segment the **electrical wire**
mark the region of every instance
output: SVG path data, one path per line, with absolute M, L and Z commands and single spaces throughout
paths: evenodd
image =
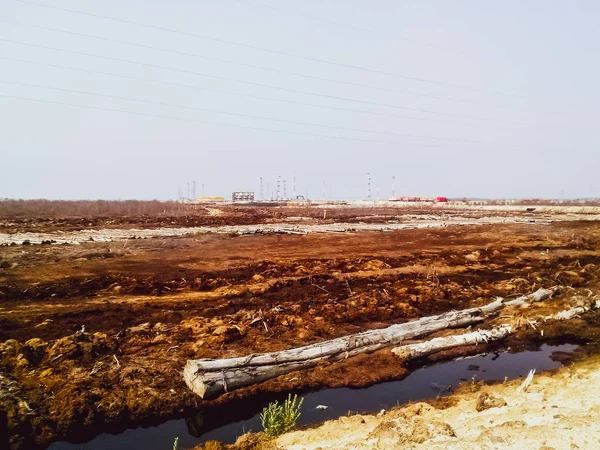
M 397 142 L 341 136 L 335 136 L 311 133 L 307 133 L 284 130 L 280 130 L 268 128 L 229 124 L 221 122 L 215 122 L 191 118 L 148 113 L 119 109 L 101 107 L 41 99 L 11 95 L 0 94 L 0 98 L 6 98 L 66 106 L 103 111 L 125 113 L 125 114 L 172 120 L 198 123 L 235 128 L 280 133 L 301 136 L 316 137 L 332 139 L 339 139 L 349 141 L 354 141 L 387 144 L 396 146 L 407 145 Z M 411 143 L 410 146 L 429 147 L 438 147 L 435 145 L 417 144 Z
M 103 41 L 126 45 L 190 57 L 256 69 L 322 81 L 377 90 L 385 92 L 390 92 L 420 97 L 478 105 L 482 105 L 500 108 L 511 108 L 511 106 L 470 100 L 419 93 L 397 89 L 387 88 L 379 86 L 334 79 L 295 72 L 269 67 L 251 64 L 225 59 L 212 57 L 171 49 L 132 42 L 119 40 L 100 36 L 43 26 L 39 25 L 27 24 L 0 19 L 0 22 L 23 27 L 33 28 Z
M 1 83 L 29 87 L 93 96 L 143 103 L 206 112 L 255 119 L 298 125 L 309 126 L 355 132 L 403 137 L 427 139 L 455 142 L 491 145 L 506 145 L 492 142 L 486 142 L 462 139 L 421 135 L 364 129 L 345 127 L 315 123 L 290 120 L 264 116 L 260 116 L 213 109 L 190 106 L 129 97 L 118 96 L 107 94 L 63 88 L 52 86 L 26 83 L 22 82 L 5 80 L 0 80 Z
M 226 77 L 207 74 L 189 70 L 172 68 L 165 66 L 100 55 L 84 52 L 24 42 L 10 39 L 0 38 L 0 42 L 6 42 L 14 44 L 79 55 L 120 62 L 182 73 L 226 81 L 273 89 L 289 92 L 332 99 L 392 108 L 446 116 L 470 119 L 505 123 L 522 125 L 524 123 L 519 122 L 490 118 L 449 113 L 417 108 L 412 108 L 396 105 L 369 101 L 312 92 L 247 81 L 243 80 Z
M 241 47 L 304 60 L 373 73 L 414 81 L 480 92 L 489 92 L 497 95 L 513 97 L 519 97 L 513 94 L 492 91 L 461 85 L 446 83 L 441 81 L 403 75 L 392 72 L 388 72 L 356 65 L 341 63 L 318 58 L 271 49 L 240 42 L 217 38 L 211 36 L 188 32 L 166 27 L 129 20 L 116 17 L 92 13 L 85 11 L 61 7 L 35 2 L 28 0 L 13 0 L 20 3 L 38 7 L 47 8 L 80 15 L 127 24 L 190 37 L 207 40 L 224 44 Z
M 126 75 L 109 72 L 99 71 L 76 67 L 50 63 L 0 56 L 0 59 L 9 61 L 75 71 L 144 82 L 168 85 L 182 88 L 212 92 L 235 96 L 278 102 L 326 109 L 379 116 L 398 118 L 412 120 L 451 124 L 457 125 L 470 126 L 464 123 L 425 117 L 418 117 L 393 114 L 350 108 L 344 108 L 320 104 L 309 103 L 283 99 L 236 92 L 193 85 Z M 505 128 L 508 126 L 488 123 L 482 125 L 496 127 Z

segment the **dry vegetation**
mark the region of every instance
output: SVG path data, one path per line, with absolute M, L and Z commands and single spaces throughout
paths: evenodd
M 17 218 L 43 218 L 76 217 L 92 218 L 97 217 L 132 216 L 152 215 L 157 216 L 174 216 L 188 214 L 193 210 L 189 205 L 172 201 L 166 202 L 154 200 L 150 201 L 128 200 L 123 201 L 91 200 L 66 201 L 62 200 L 16 200 L 6 199 L 0 201 L 0 218 L 12 219 Z

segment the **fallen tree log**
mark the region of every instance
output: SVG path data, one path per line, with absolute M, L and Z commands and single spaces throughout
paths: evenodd
M 404 362 L 422 357 L 441 351 L 467 345 L 475 345 L 481 343 L 488 343 L 500 340 L 516 332 L 516 329 L 509 325 L 503 325 L 497 328 L 489 330 L 480 330 L 465 334 L 436 338 L 423 342 L 396 347 L 390 350 Z M 591 310 L 600 309 L 600 301 L 596 301 L 587 306 L 583 306 L 575 307 L 565 310 L 543 317 L 544 322 L 569 320 Z M 529 324 L 535 328 L 536 321 L 529 321 Z
M 187 360 L 183 374 L 185 382 L 190 389 L 202 398 L 213 398 L 232 390 L 258 383 L 298 370 L 313 367 L 323 360 L 334 361 L 396 345 L 406 340 L 424 336 L 445 328 L 458 328 L 482 322 L 487 318 L 495 315 L 507 305 L 518 306 L 549 298 L 558 288 L 554 287 L 547 289 L 540 289 L 534 293 L 508 302 L 501 298 L 484 306 L 449 312 L 401 324 L 393 325 L 384 329 L 372 330 L 323 342 L 284 351 L 250 355 L 238 358 Z
M 490 330 L 481 330 L 459 335 L 435 338 L 425 342 L 406 345 L 394 348 L 390 350 L 404 362 L 429 355 L 437 352 L 467 345 L 475 345 L 481 343 L 488 343 L 502 339 L 513 333 L 513 328 L 509 325 L 504 325 L 498 328 Z

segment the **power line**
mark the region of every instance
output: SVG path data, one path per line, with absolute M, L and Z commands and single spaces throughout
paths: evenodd
M 211 88 L 200 86 L 139 77 L 108 72 L 98 71 L 88 69 L 49 63 L 0 56 L 0 59 L 16 62 L 76 71 L 138 81 L 161 84 L 190 89 L 200 90 L 225 94 L 250 98 L 293 104 L 334 110 L 398 118 L 423 121 L 428 121 L 442 123 L 451 123 L 455 125 L 466 125 L 459 122 L 451 122 L 430 118 L 418 117 L 384 113 L 372 111 L 356 109 L 336 107 L 327 105 L 308 103 L 270 97 L 261 96 Z M 486 124 L 490 126 L 500 126 L 498 125 Z
M 350 141 L 355 141 L 386 144 L 397 146 L 402 144 L 398 142 L 384 141 L 371 139 L 357 138 L 309 133 L 297 132 L 286 130 L 279 130 L 275 129 L 231 124 L 219 122 L 214 122 L 203 120 L 176 116 L 172 116 L 140 112 L 120 109 L 108 108 L 86 105 L 56 101 L 39 99 L 28 97 L 0 94 L 0 98 L 6 98 L 58 105 L 111 112 L 116 112 L 147 117 L 201 123 L 212 125 L 253 130 L 280 133 L 300 136 L 317 137 L 321 137 L 331 139 L 338 139 Z M 435 145 L 409 144 L 414 145 L 430 147 L 435 147 Z
M 415 81 L 426 83 L 446 86 L 456 88 L 481 92 L 491 92 L 485 90 L 462 85 L 458 85 L 444 82 L 417 77 L 413 77 L 399 74 L 365 67 L 357 65 L 347 64 L 276 50 L 239 42 L 178 30 L 166 27 L 138 22 L 130 20 L 72 9 L 39 3 L 27 0 L 14 0 L 18 2 L 34 6 L 52 9 L 75 14 L 83 15 L 141 27 L 153 29 L 211 41 L 275 54 L 341 67 L 400 78 Z M 518 97 L 512 94 L 492 91 L 491 93 L 504 96 Z
M 477 101 L 419 93 L 403 90 L 389 88 L 373 85 L 352 82 L 343 80 L 339 80 L 323 77 L 304 74 L 275 68 L 245 63 L 219 58 L 212 57 L 171 49 L 142 44 L 129 41 L 125 41 L 93 35 L 38 25 L 26 24 L 0 19 L 1 22 L 23 27 L 27 27 L 39 29 L 109 42 L 143 48 L 212 61 L 278 73 L 334 83 L 366 88 L 382 91 L 435 99 L 502 108 L 511 108 L 511 105 L 501 105 Z
M 65 92 L 115 99 L 155 105 L 179 108 L 240 117 L 306 126 L 311 126 L 323 128 L 354 132 L 375 134 L 433 140 L 440 141 L 486 145 L 494 145 L 506 147 L 524 147 L 521 145 L 513 145 L 494 142 L 481 141 L 465 139 L 420 135 L 354 128 L 323 124 L 290 120 L 264 116 L 260 116 L 191 106 L 161 102 L 151 100 L 120 96 L 76 90 L 64 88 L 26 83 L 16 81 L 0 80 L 1 83 Z M 410 144 L 421 146 L 423 144 Z M 530 148 L 537 146 L 528 146 Z
M 263 116 L 252 115 L 227 111 L 196 107 L 187 105 L 182 105 L 137 98 L 118 96 L 64 88 L 5 80 L 0 80 L 1 83 L 51 90 L 78 94 L 95 96 L 119 100 L 123 100 L 163 106 L 187 109 L 212 113 L 228 115 L 240 117 L 278 122 L 297 125 L 310 126 L 356 132 L 386 135 L 404 137 L 428 139 L 455 142 L 481 144 L 490 145 L 506 145 L 490 142 L 486 142 L 463 139 L 459 139 L 410 134 L 345 127 L 315 123 L 289 120 Z
M 456 114 L 416 108 L 412 108 L 396 105 L 369 101 L 317 93 L 253 82 L 220 76 L 206 74 L 189 70 L 172 68 L 164 66 L 146 63 L 124 59 L 65 49 L 61 48 L 29 43 L 10 39 L 0 38 L 0 42 L 5 42 L 55 51 L 92 57 L 102 59 L 155 68 L 221 80 L 262 87 L 307 95 L 366 104 L 420 112 L 424 113 L 478 120 L 508 123 L 513 124 L 523 125 L 523 123 L 498 119 L 489 118 Z

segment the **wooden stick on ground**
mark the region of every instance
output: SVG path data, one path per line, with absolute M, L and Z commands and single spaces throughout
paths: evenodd
M 426 317 L 413 321 L 388 327 L 384 329 L 373 330 L 288 350 L 261 354 L 254 354 L 243 357 L 217 360 L 208 359 L 188 360 L 183 373 L 184 379 L 188 387 L 202 398 L 214 398 L 226 392 L 261 382 L 298 370 L 313 367 L 323 360 L 335 361 L 364 353 L 371 353 L 380 349 L 397 345 L 406 340 L 424 336 L 436 331 L 447 328 L 459 328 L 482 322 L 487 318 L 495 315 L 507 305 L 517 306 L 548 298 L 559 288 L 541 289 L 532 294 L 507 302 L 500 298 L 493 302 L 483 306 Z

